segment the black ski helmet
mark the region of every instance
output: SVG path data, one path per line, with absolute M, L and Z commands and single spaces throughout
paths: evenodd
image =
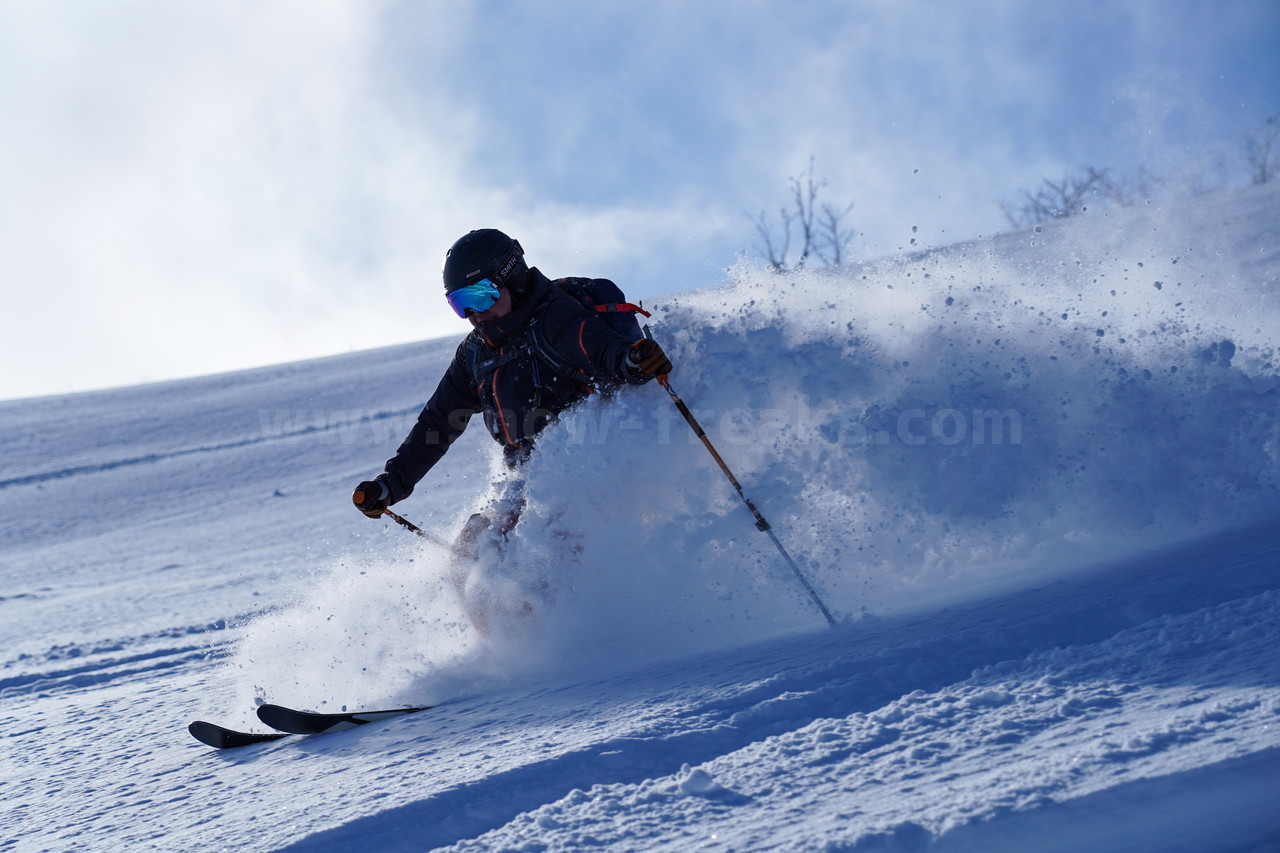
M 528 270 L 523 258 L 523 250 L 518 241 L 495 229 L 480 229 L 471 231 L 456 241 L 446 255 L 443 270 L 444 289 L 446 294 L 465 287 L 485 278 L 516 292 L 522 291 Z

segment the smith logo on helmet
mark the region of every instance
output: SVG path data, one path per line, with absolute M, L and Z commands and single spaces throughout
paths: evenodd
M 443 272 L 445 291 L 451 292 L 470 285 L 485 277 L 493 278 L 497 283 L 512 286 L 524 265 L 523 251 L 518 242 L 497 229 L 478 229 L 470 232 L 455 242 L 446 256 Z

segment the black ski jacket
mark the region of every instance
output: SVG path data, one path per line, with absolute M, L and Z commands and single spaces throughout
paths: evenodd
M 388 485 L 390 504 L 404 500 L 465 429 L 473 415 L 481 412 L 490 435 L 502 445 L 512 466 L 526 455 L 540 431 L 563 411 L 595 391 L 615 388 L 621 383 L 642 384 L 652 379 L 630 368 L 626 357 L 640 334 L 629 340 L 535 268 L 530 270 L 530 287 L 520 307 L 472 332 L 458 347 L 455 357 L 410 432 L 378 478 Z

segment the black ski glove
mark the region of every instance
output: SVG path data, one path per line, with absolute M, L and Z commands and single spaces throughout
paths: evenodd
M 353 494 L 353 501 L 357 508 L 370 518 L 380 518 L 388 506 L 389 490 L 385 483 L 378 480 L 360 482 Z
M 629 353 L 627 359 L 628 365 L 634 373 L 647 377 L 668 375 L 672 370 L 673 365 L 656 341 L 646 338 L 636 342 Z

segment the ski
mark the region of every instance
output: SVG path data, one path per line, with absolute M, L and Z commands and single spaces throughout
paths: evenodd
M 303 711 L 272 704 L 265 704 L 258 707 L 257 714 L 260 720 L 267 725 L 282 732 L 293 734 L 316 734 L 346 730 L 362 725 L 426 710 L 434 706 L 427 706 L 371 711 L 332 713 L 322 713 Z
M 340 731 L 382 720 L 426 710 L 431 706 L 345 713 L 319 713 L 303 711 L 266 703 L 259 707 L 257 712 L 261 721 L 278 731 L 271 733 L 242 732 L 198 719 L 189 724 L 188 731 L 198 741 L 216 749 L 231 749 L 278 740 L 293 734 L 315 734 Z
M 289 735 L 282 733 L 250 733 L 237 731 L 209 722 L 198 720 L 189 724 L 188 731 L 198 741 L 216 749 L 231 749 L 280 739 Z

